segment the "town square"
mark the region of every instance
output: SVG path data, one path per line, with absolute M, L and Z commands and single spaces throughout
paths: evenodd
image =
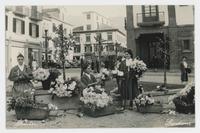
M 6 128 L 11 129 L 64 128 L 133 128 L 137 127 L 144 128 L 152 127 L 155 128 L 162 127 L 166 128 L 173 127 L 195 127 L 195 91 L 194 22 L 194 5 L 109 5 L 105 6 L 101 5 L 61 6 L 41 6 L 32 5 L 28 6 L 5 6 L 5 58 L 6 74 Z

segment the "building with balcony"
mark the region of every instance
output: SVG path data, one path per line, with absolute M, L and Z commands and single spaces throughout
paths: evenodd
M 42 30 L 40 24 L 42 20 L 41 9 L 40 7 L 34 6 L 6 6 L 5 9 L 5 35 L 6 65 L 6 72 L 9 72 L 12 66 L 17 65 L 17 56 L 20 52 L 24 55 L 25 59 L 25 64 L 29 65 L 31 64 L 33 59 L 36 59 L 40 64 L 41 62 L 41 54 L 42 34 Z
M 126 35 L 118 29 L 111 26 L 111 22 L 105 17 L 96 12 L 93 11 L 83 12 L 83 25 L 75 28 L 73 30 L 73 34 L 75 35 L 76 39 L 76 46 L 74 49 L 74 55 L 76 59 L 79 59 L 81 55 L 90 55 L 99 56 L 105 57 L 105 56 L 109 57 L 113 56 L 117 54 L 120 55 L 122 50 L 126 48 Z M 99 43 L 96 39 L 100 37 L 101 38 L 101 42 Z
M 47 45 L 48 51 L 48 60 L 52 60 L 55 61 L 55 48 L 54 44 L 52 40 L 56 35 L 55 33 L 56 29 L 61 24 L 63 24 L 64 36 L 69 36 L 67 35 L 72 34 L 73 27 L 71 23 L 66 22 L 64 16 L 65 12 L 61 7 L 59 8 L 43 8 L 42 12 L 43 14 L 43 20 L 41 25 L 42 27 L 42 35 L 43 39 L 42 46 L 43 49 L 42 54 L 42 60 L 45 60 L 45 30 L 47 30 L 47 37 L 49 38 L 48 41 L 48 47 Z
M 166 46 L 170 54 L 167 58 L 167 69 L 174 70 L 179 69 L 179 64 L 183 56 L 186 56 L 188 59 L 188 63 L 194 68 L 194 6 L 188 5 L 146 5 L 141 6 L 127 6 L 126 9 L 127 18 L 126 16 L 125 26 L 127 33 L 127 47 L 132 49 L 134 52 L 134 56 L 138 56 L 147 63 L 149 68 L 154 68 L 155 64 L 154 61 L 156 56 L 156 63 L 156 67 L 162 69 L 164 63 L 163 56 L 160 52 L 159 47 L 160 43 L 159 39 L 163 40 L 167 38 L 170 40 Z

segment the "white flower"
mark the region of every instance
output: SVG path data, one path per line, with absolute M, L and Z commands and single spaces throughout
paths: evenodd
M 118 76 L 123 76 L 125 74 L 121 71 L 118 71 Z

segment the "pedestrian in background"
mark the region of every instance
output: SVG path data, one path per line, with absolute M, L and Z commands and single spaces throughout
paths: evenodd
M 184 55 L 182 58 L 182 60 L 180 64 L 181 75 L 181 79 L 182 83 L 187 83 L 188 81 L 188 73 L 192 72 L 191 71 L 191 69 L 189 69 L 187 61 L 187 59 Z

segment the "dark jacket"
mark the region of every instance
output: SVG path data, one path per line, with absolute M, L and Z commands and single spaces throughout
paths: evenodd
M 88 87 L 88 85 L 93 83 L 97 82 L 96 77 L 95 79 L 94 75 L 90 74 L 90 78 L 85 74 L 83 73 L 82 77 L 81 75 L 81 81 L 83 89 L 84 88 Z

